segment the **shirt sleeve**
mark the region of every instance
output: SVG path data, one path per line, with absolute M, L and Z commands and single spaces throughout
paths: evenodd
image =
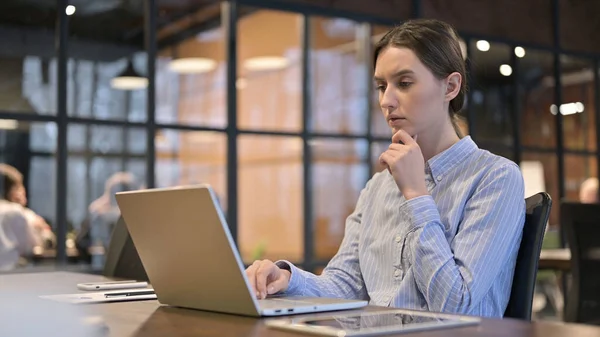
M 360 268 L 358 247 L 362 216 L 368 197 L 371 180 L 361 192 L 354 212 L 346 219 L 345 232 L 342 242 L 338 251 L 328 264 L 321 275 L 316 275 L 298 268 L 288 261 L 282 260 L 275 262 L 279 266 L 291 270 L 291 276 L 289 284 L 285 294 L 294 295 L 329 297 L 351 299 L 369 299 Z
M 406 240 L 413 243 L 411 260 L 417 285 L 424 297 L 431 311 L 459 313 L 468 313 L 476 308 L 491 288 L 496 278 L 502 271 L 508 261 L 516 261 L 516 256 L 521 238 L 525 214 L 524 185 L 519 169 L 512 163 L 491 170 L 482 180 L 465 206 L 456 236 L 449 243 L 436 204 L 431 196 L 423 196 L 409 200 L 401 205 L 402 211 L 409 217 L 411 226 Z

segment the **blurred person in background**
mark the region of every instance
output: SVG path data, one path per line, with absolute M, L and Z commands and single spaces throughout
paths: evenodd
M 89 253 L 90 247 L 102 247 L 104 250 L 108 248 L 113 229 L 121 214 L 116 201 L 115 194 L 118 192 L 134 190 L 143 188 L 143 184 L 131 173 L 127 172 L 117 172 L 106 180 L 104 194 L 92 202 L 88 208 L 88 215 L 81 227 L 81 229 L 77 236 L 76 244 L 80 257 L 92 264 L 97 264 L 99 268 L 103 262 L 99 260 L 97 261 L 92 261 L 92 257 Z
M 53 242 L 54 236 L 50 227 L 43 218 L 27 207 L 27 198 L 22 175 L 16 168 L 6 164 L 0 164 L 0 182 L 1 186 L 0 213 L 0 270 L 9 270 L 13 269 L 19 265 L 21 257 L 27 257 L 33 254 L 35 247 L 42 247 L 46 245 L 46 241 Z
M 598 187 L 599 183 L 597 178 L 592 177 L 585 180 L 581 185 L 580 189 L 579 198 L 581 203 L 598 203 Z
M 0 172 L 6 177 L 11 177 L 7 180 L 5 177 L 5 186 L 11 185 L 9 186 L 11 187 L 4 191 L 4 198 L 9 201 L 21 205 L 24 209 L 25 215 L 29 225 L 34 228 L 44 243 L 43 245 L 45 248 L 49 248 L 55 245 L 55 236 L 50 225 L 46 221 L 45 219 L 27 207 L 28 201 L 25 187 L 24 187 L 22 174 L 15 168 L 6 164 L 0 164 Z

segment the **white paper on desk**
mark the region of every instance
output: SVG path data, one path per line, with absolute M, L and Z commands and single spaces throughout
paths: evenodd
M 155 294 L 145 294 L 130 296 L 107 297 L 108 294 L 131 293 L 142 293 L 150 291 L 153 291 L 153 288 L 145 288 L 143 289 L 138 288 L 134 289 L 126 289 L 98 292 L 82 292 L 69 294 L 47 295 L 40 296 L 40 298 L 47 299 L 60 302 L 76 304 L 95 303 L 117 302 L 128 301 L 153 300 L 157 298 Z

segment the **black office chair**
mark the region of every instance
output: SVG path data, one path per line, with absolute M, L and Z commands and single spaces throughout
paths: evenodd
M 567 242 L 571 251 L 571 267 L 572 283 L 568 291 L 565 305 L 564 318 L 565 322 L 571 322 L 600 325 L 600 204 L 585 204 L 570 202 L 561 202 L 561 228 L 566 235 Z
M 549 216 L 552 204 L 551 196 L 544 192 L 540 192 L 526 199 L 526 215 L 522 238 L 517 258 L 511 293 L 504 317 L 521 319 L 531 321 L 532 304 L 534 293 L 540 253 L 546 226 Z

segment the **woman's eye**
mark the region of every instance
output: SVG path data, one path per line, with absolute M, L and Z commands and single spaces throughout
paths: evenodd
M 403 81 L 399 83 L 399 87 L 405 88 L 410 86 L 412 83 L 413 82 L 409 82 Z
M 376 87 L 376 91 L 377 90 L 381 92 L 384 92 L 386 89 L 387 88 L 383 85 L 377 85 Z

